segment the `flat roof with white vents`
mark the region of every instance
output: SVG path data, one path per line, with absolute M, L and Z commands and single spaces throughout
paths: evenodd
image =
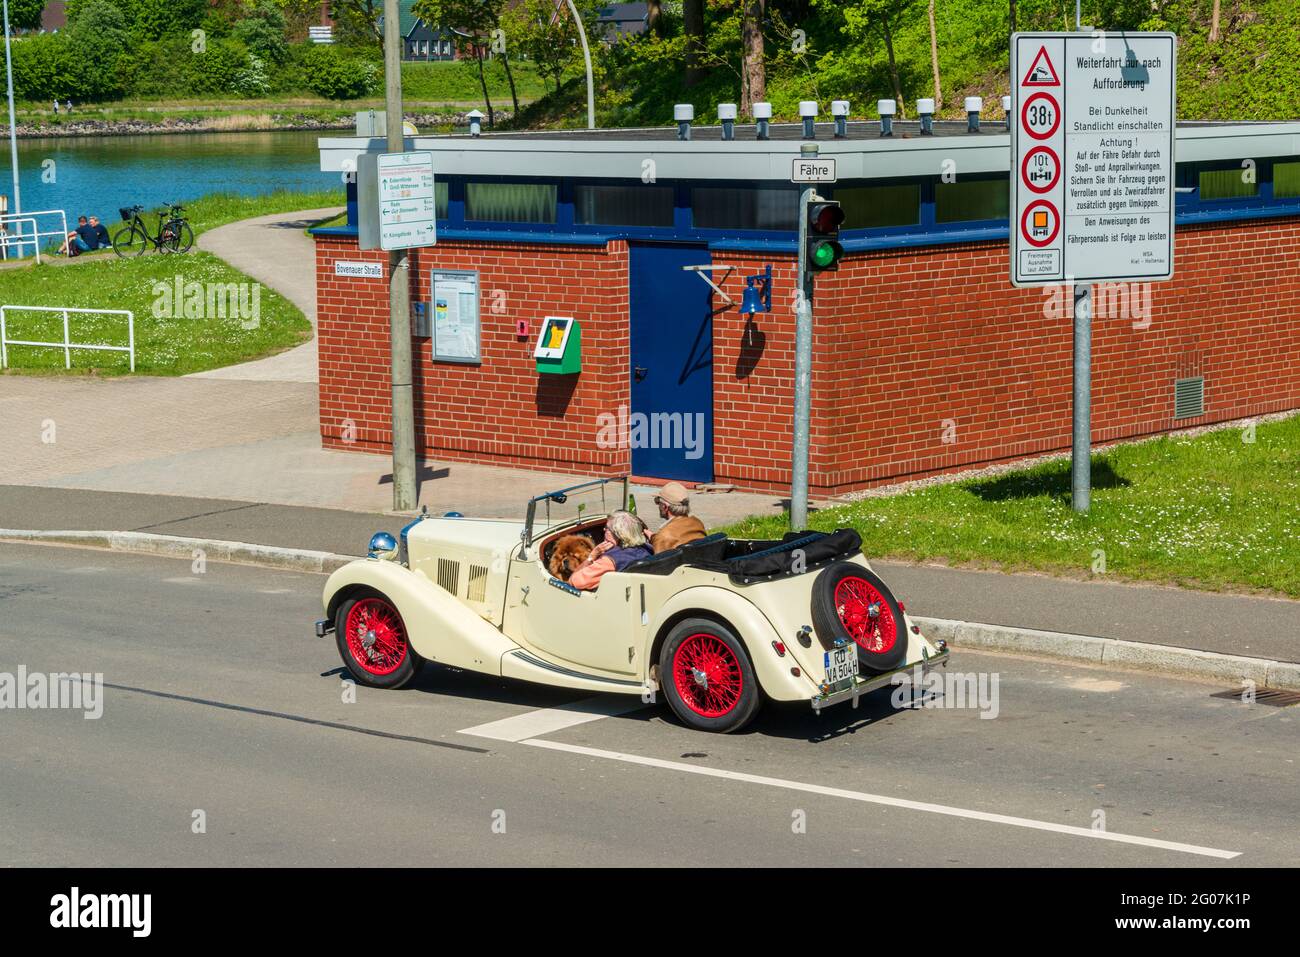
M 736 124 L 734 140 L 723 140 L 720 126 L 693 125 L 689 141 L 678 140 L 677 127 L 489 132 L 475 138 L 466 133 L 407 137 L 406 149 L 435 152 L 435 167 L 440 175 L 642 179 L 646 160 L 653 160 L 656 179 L 790 182 L 791 164 L 805 140 L 800 123 L 771 123 L 769 140 L 757 140 L 754 124 Z M 1010 160 L 1009 134 L 1001 120 L 985 118 L 978 133 L 969 133 L 965 122 L 935 120 L 934 135 L 922 136 L 916 120 L 894 120 L 894 136 L 881 137 L 879 121 L 850 121 L 846 138 L 835 138 L 833 123 L 816 123 L 816 141 L 821 157 L 836 157 L 839 180 L 851 180 L 938 175 L 950 159 L 959 174 L 1008 172 Z M 1176 160 L 1184 163 L 1300 156 L 1300 122 L 1219 122 L 1181 121 L 1177 127 Z M 319 139 L 322 171 L 337 172 L 354 169 L 358 153 L 387 151 L 384 138 L 327 135 Z

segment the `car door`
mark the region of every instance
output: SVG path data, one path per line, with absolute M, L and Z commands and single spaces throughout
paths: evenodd
M 596 670 L 630 676 L 634 672 L 633 587 L 629 577 L 611 573 L 604 576 L 597 590 L 580 592 L 552 578 L 537 559 L 512 560 L 507 593 L 506 632 L 513 640 L 551 660 L 583 672 Z

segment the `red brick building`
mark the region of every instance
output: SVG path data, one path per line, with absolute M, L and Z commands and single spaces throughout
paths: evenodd
M 671 131 L 613 131 L 416 138 L 413 148 L 433 151 L 439 182 L 438 245 L 412 253 L 411 297 L 436 309 L 435 274 L 477 284 L 477 357 L 438 358 L 436 337 L 414 340 L 417 442 L 425 457 L 577 472 L 730 483 L 745 489 L 788 491 L 791 473 L 797 188 L 789 182 L 789 160 L 799 154 L 799 130 L 775 126 L 769 141 L 742 130 L 729 142 L 709 127 L 681 143 Z M 1007 201 L 1008 138 L 1001 124 L 973 135 L 939 124 L 931 138 L 897 122 L 894 138 L 881 138 L 876 124 L 854 123 L 842 140 L 818 126 L 821 156 L 837 156 L 840 180 L 821 192 L 844 203 L 846 256 L 839 271 L 819 274 L 815 298 L 810 487 L 822 495 L 1055 450 L 1070 446 L 1072 317 L 1068 288 L 1016 289 L 1008 282 Z M 1185 124 L 1178 133 L 1175 277 L 1167 283 L 1098 287 L 1093 346 L 1093 441 L 1102 442 L 1300 407 L 1300 124 Z M 317 230 L 321 433 L 326 447 L 389 452 L 387 253 L 358 249 L 354 202 L 348 226 Z M 574 317 L 581 326 L 582 369 L 572 376 L 538 373 L 533 343 L 546 316 Z M 345 170 L 359 151 L 383 149 L 381 141 L 322 139 L 322 169 Z M 772 265 L 772 311 L 740 315 L 745 279 Z M 662 413 L 659 449 L 622 423 Z M 373 265 L 376 278 L 357 277 L 360 262 Z

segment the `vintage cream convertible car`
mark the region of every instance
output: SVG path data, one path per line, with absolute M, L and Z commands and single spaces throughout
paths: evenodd
M 854 531 L 789 533 L 780 541 L 735 540 L 718 533 L 604 575 L 596 591 L 579 591 L 549 574 L 547 562 L 558 538 L 576 532 L 600 541 L 608 513 L 628 501 L 626 479 L 600 479 L 530 500 L 525 522 L 424 516 L 402 529 L 399 541 L 383 531 L 372 538 L 369 556 L 334 571 L 324 588 L 325 619 L 315 625 L 318 637 L 334 631 L 342 660 L 360 683 L 395 689 L 409 681 L 425 661 L 581 691 L 639 695 L 651 702 L 661 692 L 682 722 L 701 730 L 729 733 L 753 718 L 763 700 L 809 702 L 816 711 L 888 684 L 896 671 L 948 663 L 945 643 L 928 641 L 868 565 Z M 575 514 L 553 519 L 552 512 L 576 504 Z

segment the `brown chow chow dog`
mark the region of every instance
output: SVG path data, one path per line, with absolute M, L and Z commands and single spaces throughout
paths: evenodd
M 549 563 L 549 570 L 554 577 L 566 582 L 590 554 L 594 547 L 590 539 L 580 534 L 570 534 L 562 537 L 555 543 Z

